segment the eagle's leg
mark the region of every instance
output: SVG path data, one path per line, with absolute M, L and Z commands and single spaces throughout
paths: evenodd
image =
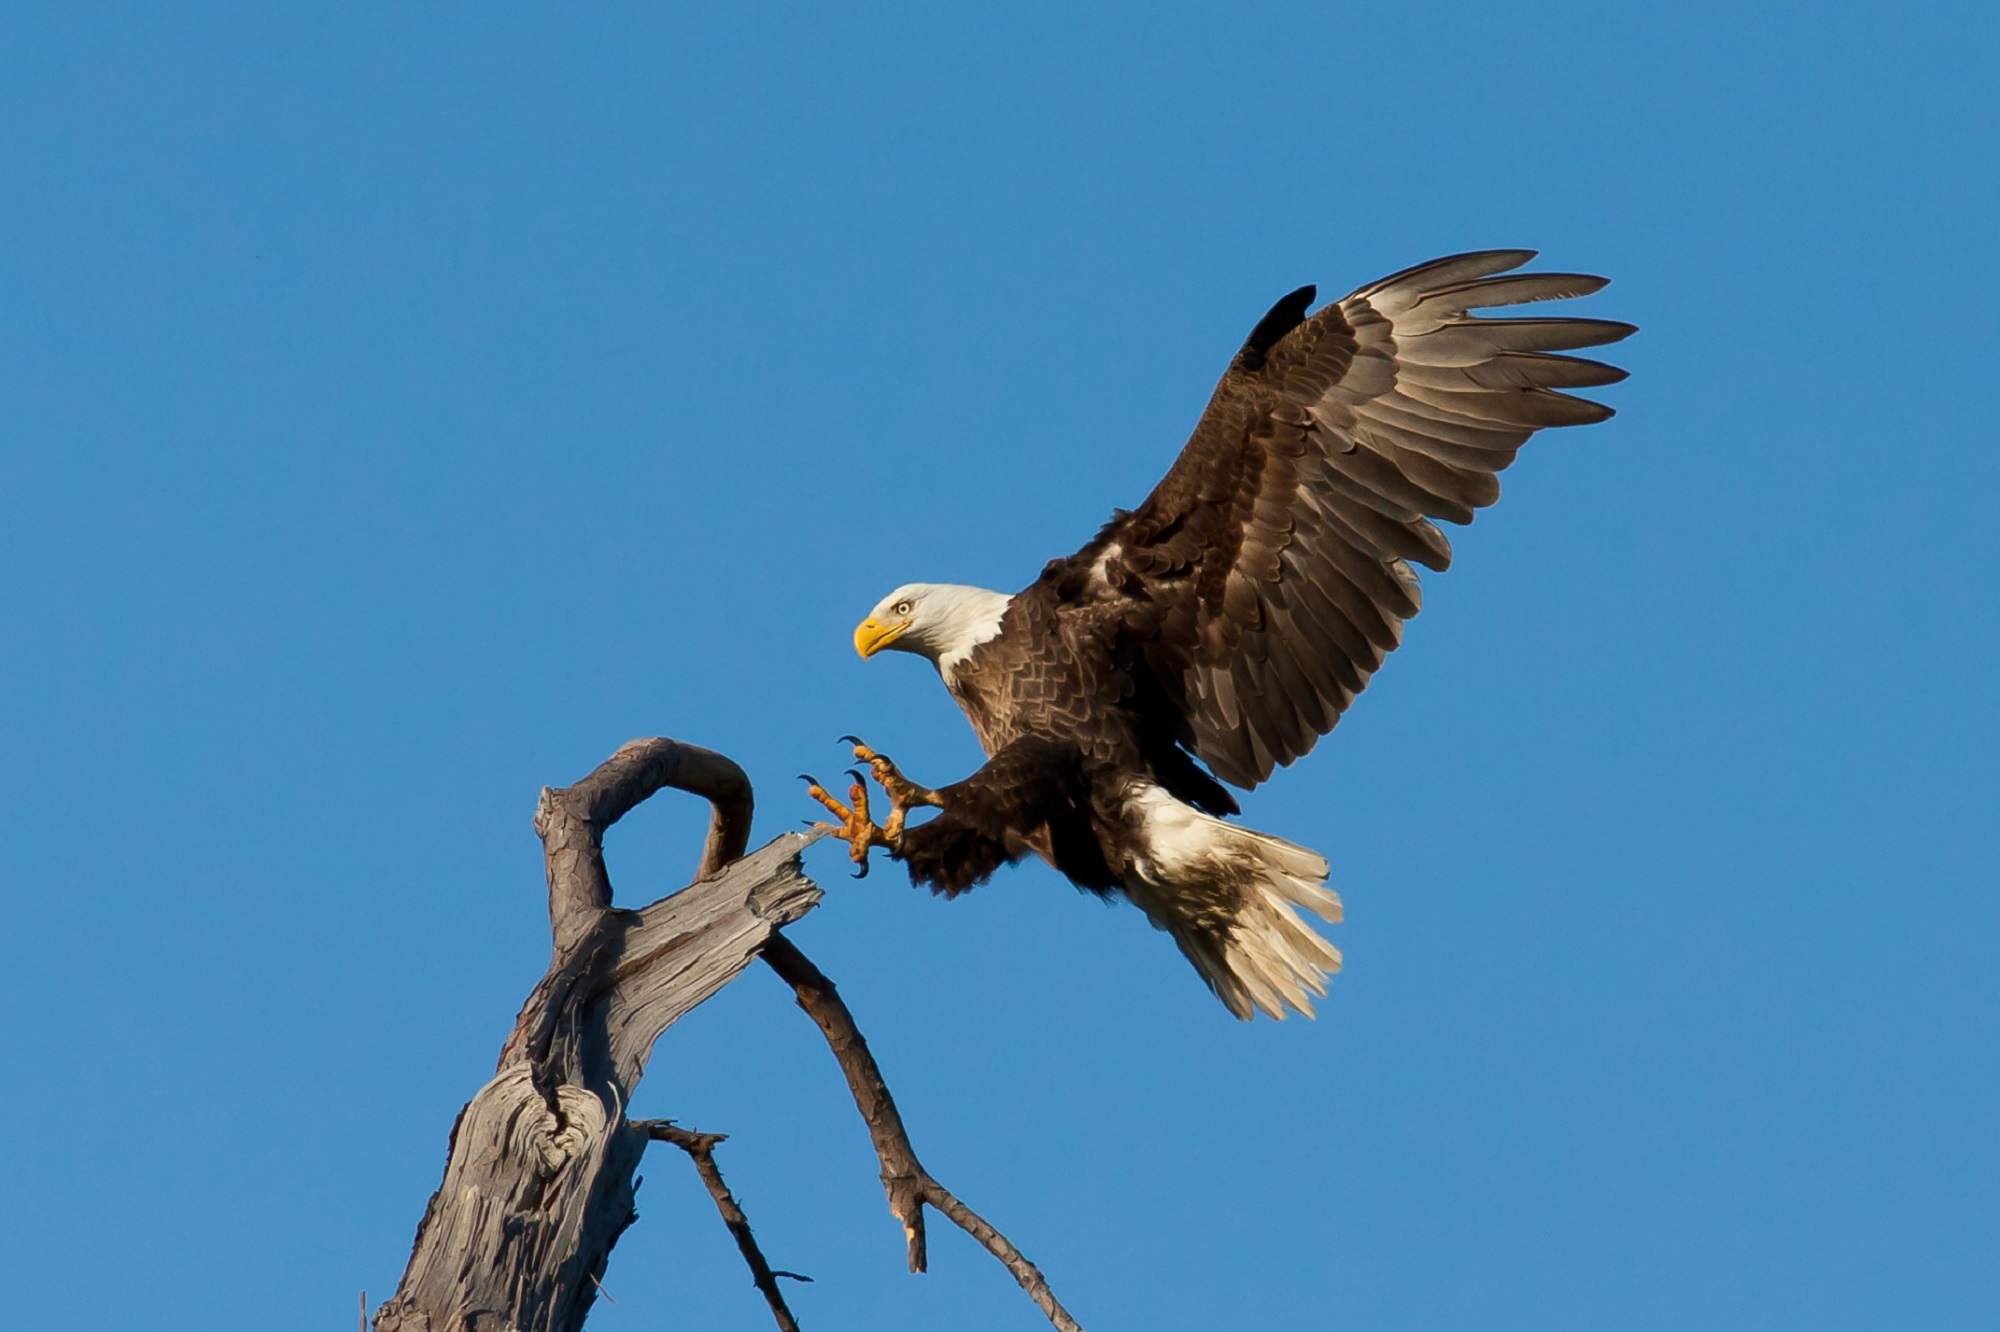
M 866 785 L 859 773 L 850 771 L 849 803 L 843 803 L 826 790 L 816 779 L 807 774 L 799 774 L 808 784 L 808 794 L 839 819 L 839 823 L 814 822 L 811 826 L 849 843 L 850 857 L 858 867 L 856 877 L 865 877 L 869 868 L 868 853 L 875 846 L 894 848 L 895 842 L 890 832 L 872 822 Z
M 852 745 L 855 758 L 868 764 L 874 776 L 891 800 L 891 813 L 883 829 L 893 846 L 900 839 L 907 816 L 912 809 L 926 807 L 942 807 L 943 801 L 937 792 L 919 785 L 905 778 L 892 760 L 876 751 L 856 737 L 847 736 L 841 738 Z

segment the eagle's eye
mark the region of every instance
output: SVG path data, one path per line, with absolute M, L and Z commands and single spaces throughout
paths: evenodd
M 895 613 L 899 615 L 906 616 L 910 614 L 913 608 L 910 601 L 906 600 L 897 603 L 894 608 Z

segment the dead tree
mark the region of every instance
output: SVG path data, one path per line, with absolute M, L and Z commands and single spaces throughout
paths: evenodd
M 1035 1267 L 1002 1235 L 938 1184 L 919 1163 L 881 1072 L 835 986 L 780 930 L 814 908 L 822 892 L 801 870 L 800 854 L 817 834 L 788 833 L 745 857 L 753 804 L 751 784 L 738 765 L 716 753 L 664 739 L 630 741 L 574 787 L 543 790 L 534 821 L 545 850 L 554 956 L 504 1044 L 495 1075 L 461 1112 L 452 1130 L 444 1179 L 425 1210 L 401 1284 L 372 1320 L 375 1332 L 578 1332 L 594 1300 L 612 1248 L 634 1216 L 632 1177 L 650 1141 L 667 1141 L 690 1154 L 781 1330 L 799 1326 L 712 1158 L 718 1136 L 626 1114 L 657 1037 L 761 957 L 786 981 L 826 1039 L 844 1073 L 876 1149 L 891 1211 L 904 1228 L 912 1272 L 926 1270 L 925 1205 L 945 1214 L 1002 1262 L 1058 1329 L 1079 1329 Z M 647 797 L 669 786 L 707 797 L 713 814 L 696 881 L 639 911 L 614 907 L 601 847 L 605 830 Z

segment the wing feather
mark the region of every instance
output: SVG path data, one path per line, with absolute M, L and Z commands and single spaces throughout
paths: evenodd
M 1612 409 L 1561 391 L 1617 383 L 1626 372 L 1605 363 L 1560 353 L 1613 343 L 1633 333 L 1633 325 L 1603 319 L 1478 315 L 1473 312 L 1590 295 L 1606 280 L 1581 273 L 1515 273 L 1534 251 L 1492 250 L 1451 256 L 1398 272 L 1308 314 L 1312 289 L 1296 291 L 1274 306 L 1230 365 L 1181 456 L 1139 510 L 1118 516 L 1091 545 L 1044 575 L 1088 589 L 1121 588 L 1129 599 L 1131 668 L 1149 670 L 1175 715 L 1162 723 L 1228 782 L 1251 787 L 1308 751 L 1361 692 L 1422 604 L 1413 562 L 1441 571 L 1453 556 L 1436 520 L 1464 523 L 1499 496 L 1499 476 L 1534 430 L 1604 421 Z
M 1469 393 L 1493 389 L 1553 389 L 1599 387 L 1621 382 L 1628 377 L 1626 370 L 1586 358 L 1532 353 L 1500 353 L 1485 365 L 1445 368 L 1409 363 L 1398 368 L 1397 384 L 1406 392 L 1413 385 L 1442 392 Z
M 1448 567 L 1452 557 L 1450 542 L 1434 524 L 1420 516 L 1401 523 L 1329 486 L 1306 497 L 1315 512 L 1346 542 L 1379 559 L 1398 558 L 1413 560 L 1440 571 Z

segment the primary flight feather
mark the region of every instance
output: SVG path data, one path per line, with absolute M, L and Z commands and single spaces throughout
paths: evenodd
M 1621 340 L 1633 326 L 1599 319 L 1477 316 L 1474 311 L 1591 294 L 1606 280 L 1585 275 L 1514 273 L 1534 252 L 1502 249 L 1442 258 L 1383 279 L 1310 313 L 1312 286 L 1288 294 L 1263 317 L 1228 367 L 1180 457 L 1147 499 L 1015 595 L 949 584 L 910 583 L 885 596 L 854 634 L 858 652 L 909 651 L 930 659 L 973 726 L 989 761 L 966 779 L 932 792 L 907 781 L 889 760 L 856 742 L 893 801 L 886 825 L 874 826 L 860 782 L 844 804 L 813 784 L 864 869 L 870 846 L 886 846 L 915 882 L 954 896 L 1032 851 L 1088 891 L 1123 894 L 1167 932 L 1232 1014 L 1310 1012 L 1341 955 L 1300 917 L 1300 908 L 1337 922 L 1341 909 L 1317 852 L 1225 820 L 1239 810 L 1225 783 L 1249 789 L 1311 750 L 1364 688 L 1421 604 L 1414 563 L 1442 571 L 1452 552 L 1435 519 L 1462 524 L 1499 497 L 1498 476 L 1535 429 L 1604 421 L 1612 409 L 1561 391 L 1617 383 L 1623 370 L 1563 353 Z M 926 804 L 941 810 L 930 822 L 905 827 L 904 814 Z

